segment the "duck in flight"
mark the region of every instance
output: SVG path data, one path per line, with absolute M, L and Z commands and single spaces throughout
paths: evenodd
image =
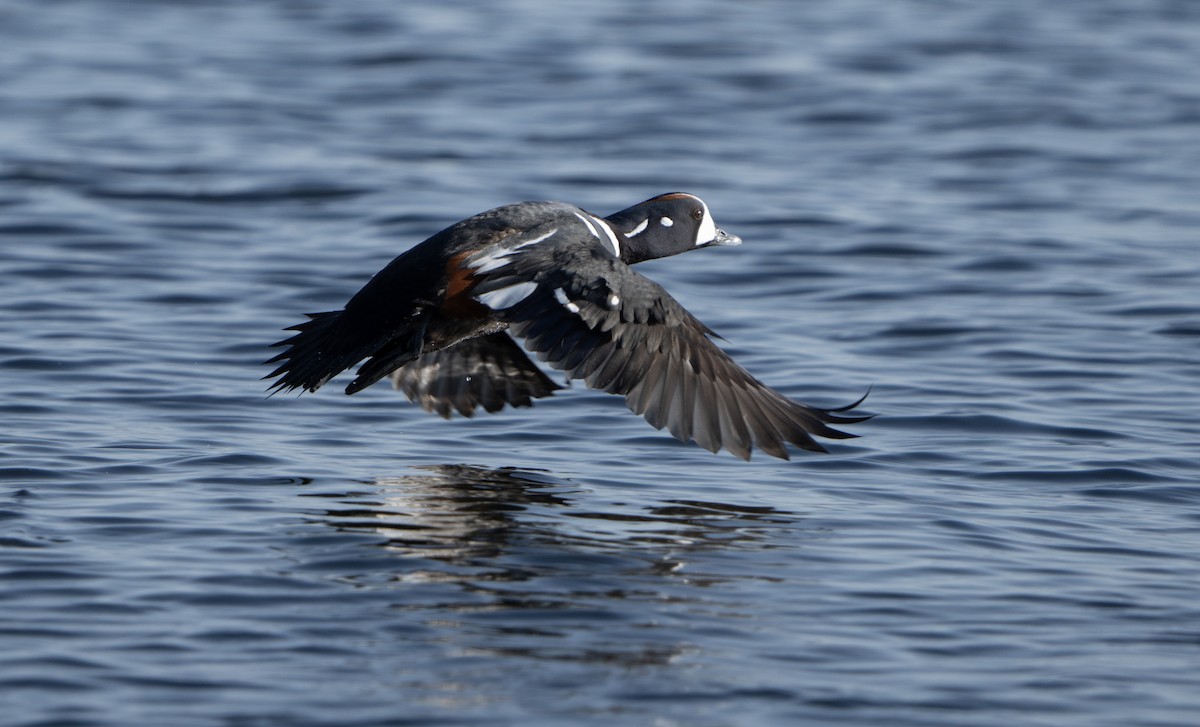
M 316 390 L 337 374 L 367 359 L 344 391 L 352 395 L 386 376 L 420 407 L 449 419 L 454 411 L 469 418 L 480 407 L 492 414 L 507 405 L 522 408 L 560 388 L 531 360 L 514 339 L 548 365 L 599 390 L 624 396 L 629 408 L 682 441 L 692 440 L 714 453 L 723 448 L 746 460 L 754 449 L 788 460 L 787 442 L 805 450 L 826 451 L 812 436 L 839 439 L 854 437 L 828 425 L 857 423 L 871 417 L 845 414 L 863 401 L 830 410 L 794 402 L 750 375 L 709 338 L 716 335 L 657 284 L 632 269 L 633 264 L 705 247 L 739 245 L 741 239 L 718 228 L 704 202 L 692 194 L 672 193 L 652 198 L 604 218 L 562 202 L 526 202 L 503 206 L 460 221 L 401 254 L 377 274 L 338 311 L 308 314 L 309 320 L 286 329 L 298 333 L 273 345 L 286 348 L 266 363 L 279 366 L 264 378 L 275 378 L 270 391 Z

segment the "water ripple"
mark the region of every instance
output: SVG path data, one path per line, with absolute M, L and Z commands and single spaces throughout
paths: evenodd
M 0 290 L 0 417 L 0 711 L 15 725 L 666 724 L 1193 724 L 1200 569 L 1197 504 L 1196 203 L 1195 11 L 1189 3 L 795 3 L 587 4 L 147 3 L 88 1 L 0 8 Z M 871 385 L 873 419 L 826 455 L 743 462 L 673 441 L 609 396 L 573 387 L 531 409 L 451 423 L 426 416 L 385 385 L 345 398 L 337 381 L 313 396 L 265 398 L 258 361 L 301 313 L 333 309 L 400 251 L 465 215 L 513 200 L 559 198 L 604 213 L 675 188 L 698 192 L 744 246 L 649 262 L 642 269 L 727 339 L 720 344 L 763 381 L 814 405 L 846 403 Z

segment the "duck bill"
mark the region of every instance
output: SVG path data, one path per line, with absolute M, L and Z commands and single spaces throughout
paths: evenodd
M 730 234 L 721 229 L 717 229 L 715 237 L 710 241 L 704 244 L 704 246 L 734 246 L 742 244 L 742 240 L 739 236 Z

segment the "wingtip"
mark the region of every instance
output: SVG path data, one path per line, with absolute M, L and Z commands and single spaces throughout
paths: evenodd
M 863 403 L 871 393 L 873 386 L 869 386 L 866 392 L 854 402 L 843 406 L 819 410 L 819 418 L 825 423 L 842 425 L 855 424 L 867 421 L 875 417 L 876 413 L 864 414 L 856 413 L 852 416 L 838 415 L 853 410 Z M 847 435 L 846 438 L 859 435 Z
M 827 412 L 834 413 L 849 411 L 855 409 L 867 399 L 873 388 L 873 384 L 870 384 L 865 393 L 857 400 L 847 405 L 835 408 L 826 409 Z M 866 415 L 865 418 L 870 418 L 876 415 L 872 414 L 870 415 Z

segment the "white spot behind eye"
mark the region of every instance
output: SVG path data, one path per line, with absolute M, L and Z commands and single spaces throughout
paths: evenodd
M 665 227 L 669 227 L 673 226 L 674 222 L 670 217 L 663 216 L 660 220 L 660 224 Z
M 610 308 L 616 308 L 620 303 L 620 298 L 614 294 L 609 297 L 608 301 Z
M 623 235 L 627 238 L 631 238 L 641 233 L 647 228 L 649 220 L 647 218 L 637 225 L 634 229 L 629 232 Z

